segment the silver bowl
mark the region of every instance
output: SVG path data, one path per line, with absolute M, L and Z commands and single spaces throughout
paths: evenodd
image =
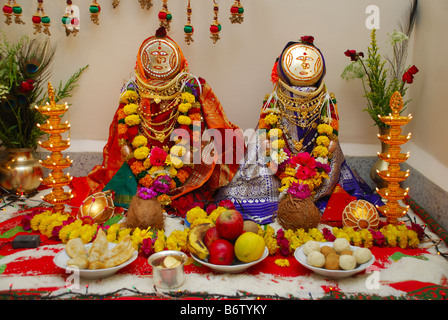
M 153 278 L 154 284 L 158 287 L 168 289 L 175 288 L 180 286 L 184 283 L 185 279 L 184 266 L 188 258 L 186 254 L 180 251 L 170 250 L 165 250 L 151 255 L 148 259 L 148 263 L 152 266 L 153 272 Z M 179 258 L 181 262 L 181 264 L 175 267 L 171 268 L 162 267 L 162 263 L 167 256 L 175 256 Z

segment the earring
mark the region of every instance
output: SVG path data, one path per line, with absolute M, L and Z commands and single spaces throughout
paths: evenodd
M 162 10 L 159 11 L 158 17 L 160 21 L 160 26 L 163 27 L 168 31 L 170 30 L 170 23 L 172 19 L 172 14 L 168 11 L 167 4 L 167 0 L 163 0 L 163 5 Z
M 187 13 L 187 24 L 184 26 L 185 40 L 188 45 L 190 45 L 191 42 L 194 42 L 194 40 L 192 36 L 194 32 L 194 29 L 192 25 L 191 24 L 191 19 L 192 9 L 190 5 L 190 0 L 188 0 Z
M 214 19 L 212 24 L 210 27 L 211 38 L 213 41 L 213 43 L 215 43 L 220 39 L 219 34 L 219 33 L 221 30 L 221 25 L 218 21 L 218 17 L 219 7 L 215 0 L 213 0 L 214 4 L 214 9 L 213 7 L 214 15 Z
M 231 15 L 229 18 L 232 24 L 237 23 L 242 23 L 244 19 L 243 15 L 244 13 L 244 9 L 240 2 L 240 0 L 235 0 L 235 1 L 234 5 L 230 8 Z
M 142 9 L 145 9 L 145 7 L 148 11 L 152 6 L 153 5 L 151 1 L 152 0 L 139 0 L 140 5 Z
M 43 6 L 43 0 L 37 0 L 38 4 L 36 12 L 33 16 L 32 19 L 34 30 L 35 28 L 34 34 L 41 33 L 42 31 L 42 27 L 44 27 L 43 32 L 49 36 L 51 36 L 50 29 L 49 31 L 50 23 L 50 17 L 45 14 Z
M 12 15 L 14 15 L 15 16 L 14 21 L 16 24 L 25 24 L 25 23 L 21 18 L 21 17 L 23 10 L 21 6 L 17 4 L 15 0 L 8 0 L 8 2 L 3 8 L 3 12 L 6 18 L 5 23 L 8 25 L 12 23 Z
M 99 16 L 101 9 L 100 5 L 97 2 L 97 0 L 93 0 L 93 3 L 89 6 L 90 15 L 92 22 L 98 25 L 99 25 Z

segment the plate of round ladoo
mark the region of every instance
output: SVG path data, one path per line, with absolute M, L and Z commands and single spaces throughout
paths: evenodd
M 138 256 L 137 250 L 134 251 L 129 259 L 123 263 L 113 267 L 93 270 L 87 269 L 82 269 L 74 267 L 69 267 L 67 263 L 71 258 L 68 254 L 65 248 L 55 256 L 54 261 L 55 265 L 63 269 L 68 270 L 72 270 L 72 272 L 79 272 L 80 278 L 87 279 L 100 279 L 108 277 L 114 275 L 118 271 L 128 265 L 132 263 Z M 112 249 L 118 244 L 109 242 L 108 245 L 108 250 Z M 85 248 L 88 253 L 93 243 L 85 244 Z
M 326 278 L 336 279 L 340 279 L 349 277 L 361 272 L 365 270 L 372 265 L 375 260 L 373 253 L 370 258 L 367 262 L 360 264 L 356 263 L 356 267 L 352 269 L 348 270 L 341 269 L 335 270 L 327 269 L 323 267 L 318 267 L 310 265 L 307 260 L 308 256 L 304 252 L 305 245 L 302 245 L 295 250 L 294 255 L 295 259 L 303 266 L 317 274 Z M 327 246 L 333 248 L 333 242 L 316 242 L 322 247 Z M 350 245 L 350 249 L 353 253 L 356 249 L 363 248 L 359 247 Z
M 250 267 L 257 264 L 263 260 L 268 256 L 269 252 L 267 247 L 266 246 L 262 256 L 262 257 L 257 260 L 248 263 L 244 263 L 236 260 L 236 257 L 233 263 L 229 265 L 222 265 L 212 264 L 205 260 L 200 259 L 193 254 L 191 254 L 191 255 L 195 261 L 212 269 L 218 272 L 225 273 L 240 273 L 244 271 Z

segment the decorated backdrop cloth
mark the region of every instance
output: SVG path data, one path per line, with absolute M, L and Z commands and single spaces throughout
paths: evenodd
M 5 299 L 162 299 L 167 300 L 210 299 L 255 300 L 262 299 L 290 300 L 333 299 L 390 300 L 444 300 L 448 291 L 448 260 L 438 252 L 447 253 L 446 245 L 437 234 L 426 228 L 427 242 L 421 242 L 417 249 L 401 249 L 397 247 L 372 247 L 371 251 L 375 257 L 375 262 L 368 270 L 346 279 L 328 279 L 316 274 L 299 264 L 293 255 L 283 256 L 278 253 L 265 259 L 256 265 L 239 274 L 218 273 L 203 265 L 197 263 L 190 258 L 185 267 L 185 281 L 182 286 L 171 290 L 154 287 L 153 273 L 144 254 L 140 254 L 136 260 L 110 277 L 98 280 L 89 280 L 81 279 L 76 285 L 70 278 L 71 273 L 56 266 L 53 261 L 56 255 L 64 249 L 65 245 L 58 241 L 48 238 L 37 232 L 23 230 L 22 218 L 31 211 L 46 209 L 39 200 L 42 193 L 33 198 L 4 204 L 0 222 L 0 298 Z M 13 249 L 10 242 L 17 236 L 24 234 L 40 234 L 41 242 L 38 248 Z M 165 231 L 167 235 L 176 230 L 184 228 L 183 220 L 179 218 L 167 217 Z M 409 218 L 422 225 L 426 222 L 413 211 L 409 211 Z M 275 263 L 279 259 L 288 259 L 289 266 L 281 267 Z M 439 231 L 434 222 L 428 225 Z M 276 224 L 271 224 L 272 228 L 277 228 Z

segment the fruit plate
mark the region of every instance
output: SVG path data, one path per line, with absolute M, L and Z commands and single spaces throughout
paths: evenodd
M 114 267 L 94 270 L 69 268 L 67 262 L 70 258 L 65 249 L 64 249 L 55 256 L 54 261 L 55 265 L 63 269 L 69 270 L 73 273 L 75 269 L 79 272 L 79 276 L 84 279 L 100 279 L 108 277 L 114 275 L 118 271 L 124 267 L 132 263 L 138 256 L 138 252 L 134 251 L 131 257 L 125 262 L 119 265 Z M 109 242 L 108 247 L 109 250 L 116 246 L 118 244 Z M 85 245 L 87 252 L 93 244 L 91 243 Z
M 240 273 L 244 271 L 250 267 L 257 264 L 263 260 L 268 256 L 269 252 L 266 246 L 265 249 L 261 258 L 252 262 L 246 263 L 240 263 L 229 265 L 219 265 L 208 263 L 207 261 L 200 259 L 193 254 L 191 254 L 194 260 L 218 272 L 225 273 Z
M 359 265 L 354 269 L 350 270 L 329 270 L 324 268 L 320 268 L 312 266 L 307 263 L 307 256 L 303 253 L 304 246 L 302 245 L 295 250 L 294 255 L 297 261 L 303 266 L 307 268 L 324 277 L 334 279 L 339 279 L 346 278 L 363 271 L 373 264 L 375 257 L 372 255 L 371 259 L 367 262 L 363 264 Z M 333 242 L 319 242 L 320 246 L 328 246 L 333 247 Z M 350 246 L 352 251 L 360 247 L 354 246 Z

